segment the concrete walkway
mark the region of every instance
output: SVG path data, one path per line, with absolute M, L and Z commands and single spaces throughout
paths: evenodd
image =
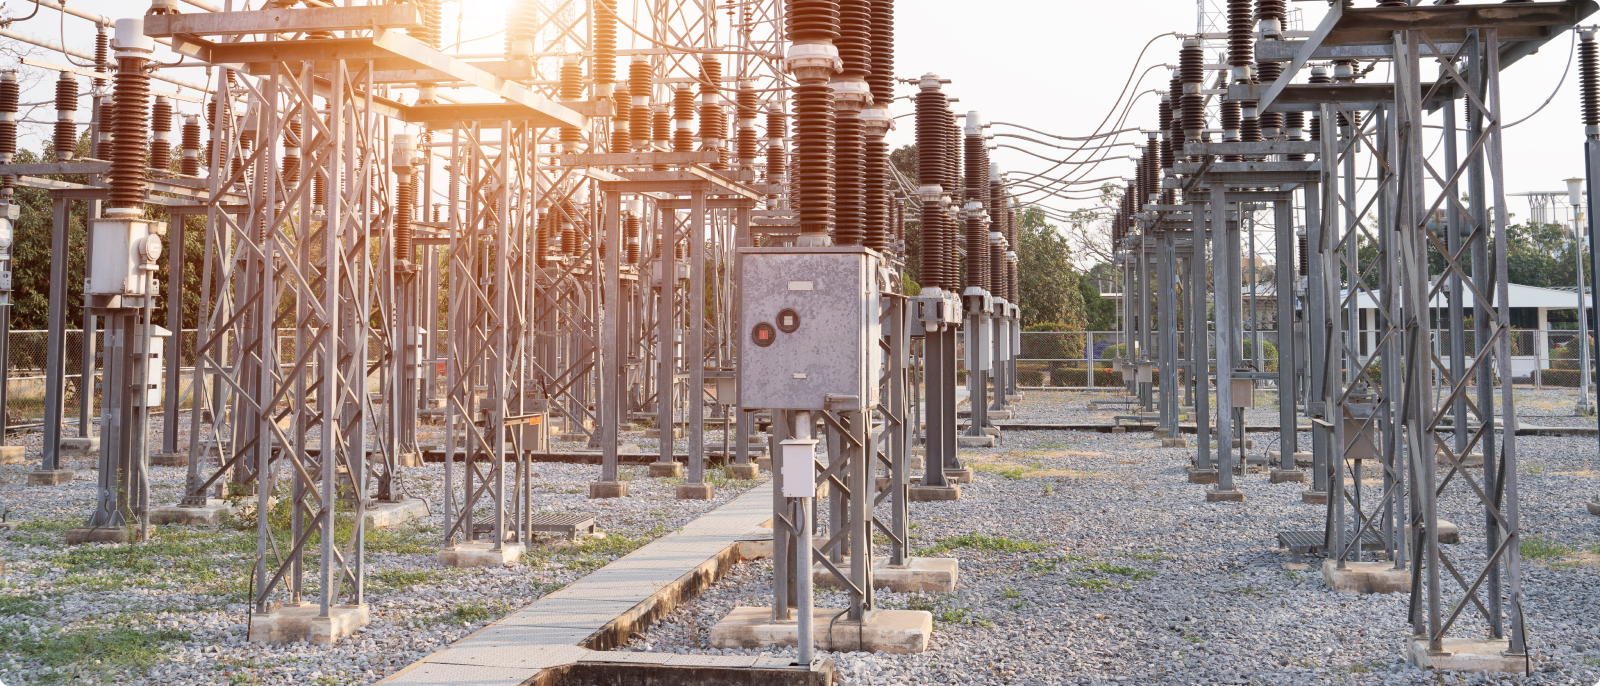
M 726 570 L 740 561 L 738 540 L 768 536 L 771 518 L 772 488 L 770 481 L 752 489 L 714 511 L 506 617 L 378 683 L 411 686 L 463 686 L 469 684 L 523 684 L 553 669 L 578 669 L 584 673 L 604 672 L 608 665 L 666 669 L 681 667 L 695 672 L 707 668 L 738 668 L 807 673 L 784 659 L 751 657 L 687 655 L 608 651 L 627 642 L 631 634 L 644 628 L 721 577 Z

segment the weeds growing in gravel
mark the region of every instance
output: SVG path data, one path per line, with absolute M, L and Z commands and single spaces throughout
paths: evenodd
M 930 612 L 936 624 L 964 624 L 987 627 L 993 627 L 992 623 L 957 603 L 954 594 L 943 594 L 931 595 L 918 593 L 910 596 L 904 603 L 901 609 L 918 610 Z M 885 602 L 886 607 L 891 603 Z
M 988 536 L 981 534 L 970 534 L 941 540 L 933 546 L 917 550 L 914 554 L 918 556 L 926 556 L 939 554 L 962 548 L 978 550 L 984 552 L 1024 553 L 1031 552 L 1041 552 L 1047 548 L 1044 544 L 1030 541 Z
M 652 530 L 639 537 L 631 537 L 611 534 L 601 538 L 589 538 L 577 544 L 535 549 L 524 554 L 524 562 L 532 567 L 545 568 L 554 563 L 560 563 L 564 568 L 582 574 L 598 569 L 667 533 L 665 527 L 658 523 Z
M 388 569 L 368 572 L 367 577 L 370 589 L 374 591 L 403 590 L 417 585 L 434 581 L 442 576 L 439 570 L 427 569 Z
M 144 630 L 126 626 L 89 626 L 70 631 L 46 631 L 36 634 L 15 630 L 0 634 L 0 653 L 25 662 L 32 662 L 51 669 L 51 673 L 39 675 L 38 683 L 48 684 L 97 682 L 127 671 L 142 673 L 163 656 L 165 644 L 189 639 L 189 633 L 173 630 Z
M 1136 569 L 1124 566 L 1112 565 L 1108 563 L 1091 563 L 1084 568 L 1101 573 L 1128 577 L 1134 581 L 1141 581 L 1151 579 L 1157 574 L 1153 571 Z
M 974 462 L 969 464 L 973 469 L 984 472 L 994 474 L 1003 478 L 1013 480 L 1018 480 L 1024 478 L 1026 474 L 1033 470 L 1029 468 L 1015 465 L 1005 464 L 998 464 L 978 463 Z
M 1519 550 L 1523 558 L 1537 561 L 1552 560 L 1570 555 L 1574 552 L 1572 548 L 1556 541 L 1536 536 L 1529 536 L 1522 539 Z
M 1046 482 L 1043 486 L 1042 491 L 1042 495 L 1047 496 L 1052 495 L 1056 490 L 1056 486 L 1054 482 Z

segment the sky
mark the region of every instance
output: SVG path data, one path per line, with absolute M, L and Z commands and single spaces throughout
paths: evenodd
M 1151 65 L 1176 63 L 1179 38 L 1158 37 L 1140 61 L 1139 51 L 1160 33 L 1196 31 L 1196 0 L 987 0 L 981 2 L 942 0 L 900 0 L 896 13 L 896 71 L 899 78 L 914 78 L 930 71 L 952 81 L 945 88 L 957 111 L 978 110 L 986 120 L 1016 123 L 1065 137 L 1090 135 L 1114 109 L 1121 114 L 1116 98 L 1131 75 L 1146 74 L 1133 93 L 1165 88 L 1169 75 L 1163 67 L 1144 73 Z M 1582 142 L 1576 64 L 1558 92 L 1556 88 L 1569 61 L 1570 39 L 1560 37 L 1505 72 L 1503 105 L 1508 122 L 1525 118 L 1555 93 L 1552 101 L 1532 119 L 1507 130 L 1505 142 L 1507 192 L 1563 191 L 1565 178 L 1582 175 Z M 94 30 L 87 21 L 69 16 L 59 29 L 57 12 L 45 8 L 32 20 L 16 23 L 11 29 L 52 40 L 64 31 L 68 43 L 87 51 Z M 490 35 L 502 30 L 506 0 L 473 0 L 460 32 L 465 38 Z M 72 6 L 113 17 L 144 13 L 143 0 L 72 0 Z M 1012 174 L 1042 171 L 1049 163 L 1015 150 L 998 149 L 993 158 Z M 1158 98 L 1145 92 L 1139 99 L 1124 126 L 1155 128 Z M 1325 2 L 1290 2 L 1305 29 L 1314 28 L 1326 10 Z M 1132 161 L 1108 160 L 1084 178 L 1132 176 Z M 911 117 L 905 117 L 889 139 L 893 148 L 915 141 Z M 33 10 L 28 0 L 5 0 L 1 14 L 16 16 Z M 1057 159 L 1066 153 L 1015 139 L 999 139 Z M 454 37 L 459 4 L 445 3 L 446 36 Z M 465 52 L 500 50 L 499 36 L 465 46 Z M 1097 201 L 1048 201 L 1057 211 L 1096 206 Z M 49 100 L 48 83 L 25 94 L 23 100 Z M 24 127 L 24 146 L 44 132 L 44 127 Z M 202 69 L 171 70 L 196 82 L 203 79 Z M 1520 217 L 1526 215 L 1526 201 L 1517 197 L 1508 207 Z M 909 100 L 894 103 L 895 114 L 910 114 Z M 630 16 L 630 0 L 617 3 L 624 18 Z M 900 85 L 896 95 L 914 94 L 916 86 Z M 34 119 L 54 119 L 47 107 L 34 114 Z M 1033 134 L 996 125 L 991 131 Z M 1133 148 L 1116 148 L 1112 153 L 1121 157 Z

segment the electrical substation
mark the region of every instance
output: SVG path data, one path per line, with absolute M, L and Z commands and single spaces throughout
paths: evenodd
M 1107 41 L 1148 45 L 1101 125 L 983 102 L 990 84 L 939 75 L 985 57 L 982 41 L 941 47 L 949 62 L 896 59 L 924 36 L 895 26 L 922 3 L 862 0 L 128 0 L 111 16 L 81 0 L 0 2 L 0 581 L 0 679 L 6 683 L 539 685 L 1590 683 L 1600 678 L 1600 448 L 1591 357 L 1600 300 L 1590 206 L 1600 189 L 1600 64 L 1594 0 L 1180 0 L 1182 14 L 1102 27 Z M 1564 193 L 1529 192 L 1507 160 L 1545 106 L 1505 96 L 1504 83 L 1561 62 L 1584 130 L 1538 132 L 1551 167 L 1585 167 Z M 995 61 L 1100 112 L 1112 94 L 1078 89 L 1072 68 Z

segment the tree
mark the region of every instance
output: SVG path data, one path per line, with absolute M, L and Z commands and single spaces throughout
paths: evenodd
M 1018 217 L 1018 255 L 1019 297 L 1024 325 L 1045 322 L 1058 322 L 1070 330 L 1083 330 L 1087 323 L 1084 294 L 1080 287 L 1082 280 L 1072 267 L 1070 246 L 1054 225 L 1048 224 L 1041 209 L 1028 208 Z

